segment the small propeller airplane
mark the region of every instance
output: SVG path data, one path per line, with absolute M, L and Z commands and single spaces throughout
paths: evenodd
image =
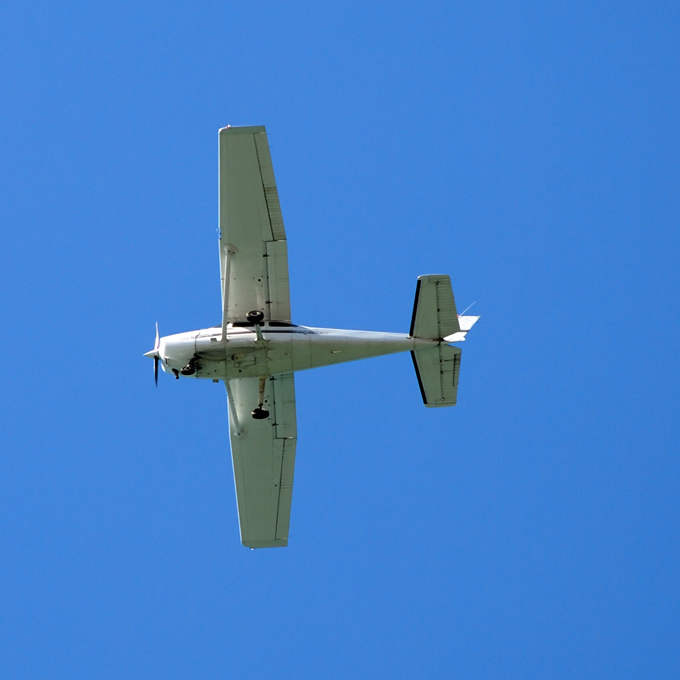
M 265 126 L 227 127 L 219 130 L 219 247 L 222 301 L 222 325 L 160 338 L 157 324 L 154 349 L 144 355 L 154 359 L 154 378 L 158 381 L 158 367 L 175 376 L 224 381 L 227 395 L 232 457 L 242 545 L 252 548 L 284 547 L 288 540 L 297 435 L 294 372 L 303 370 L 410 350 L 424 405 L 431 408 L 456 405 L 461 349 L 449 344 L 463 341 L 479 316 L 458 316 L 449 275 L 419 276 L 409 334 L 313 328 L 291 323 L 287 244 Z

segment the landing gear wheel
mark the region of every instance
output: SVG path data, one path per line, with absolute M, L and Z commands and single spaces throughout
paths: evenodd
M 184 367 L 180 369 L 180 373 L 185 376 L 189 376 L 195 374 L 197 370 L 201 370 L 201 365 L 197 361 L 195 357 L 190 359 L 189 363 Z
M 268 418 L 270 414 L 269 411 L 264 409 L 259 406 L 252 411 L 252 415 L 253 419 L 259 420 L 263 420 Z
M 257 310 L 253 310 L 255 311 L 250 311 L 247 315 L 247 321 L 256 325 L 261 325 L 264 320 L 264 312 Z

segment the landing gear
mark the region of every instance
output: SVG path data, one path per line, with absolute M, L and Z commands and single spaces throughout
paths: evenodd
M 264 320 L 264 312 L 257 310 L 253 310 L 255 311 L 250 311 L 247 315 L 247 321 L 256 325 L 261 325 Z
M 253 419 L 260 420 L 264 420 L 268 418 L 270 414 L 269 411 L 263 408 L 264 400 L 264 396 L 266 380 L 266 376 L 259 376 L 259 393 L 258 406 L 252 411 L 252 415 Z
M 201 367 L 196 358 L 192 358 L 186 366 L 180 369 L 180 373 L 184 376 L 190 376 L 195 374 L 196 370 L 200 369 Z
M 179 379 L 179 372 L 178 370 L 173 368 L 172 371 L 175 376 L 176 379 Z

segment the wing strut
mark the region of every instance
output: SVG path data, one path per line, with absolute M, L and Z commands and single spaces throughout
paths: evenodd
M 228 380 L 225 380 L 224 382 L 227 393 L 230 419 L 233 425 L 234 436 L 239 437 L 241 436 L 242 432 L 235 405 L 233 394 Z
M 234 247 L 230 245 L 225 245 L 224 250 L 223 264 L 224 270 L 222 273 L 222 300 L 223 308 L 222 331 L 221 339 L 223 343 L 227 341 L 228 312 L 229 290 L 231 263 L 232 256 L 235 251 Z

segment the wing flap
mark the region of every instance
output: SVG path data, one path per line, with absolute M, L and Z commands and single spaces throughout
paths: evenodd
M 269 309 L 269 318 L 273 320 L 290 321 L 291 317 L 290 303 L 287 242 L 286 240 L 266 242 L 268 295 L 267 302 Z
M 297 437 L 296 415 L 296 410 L 294 384 L 294 373 L 274 375 L 272 382 L 274 386 L 274 398 L 276 437 L 280 439 L 288 439 Z

